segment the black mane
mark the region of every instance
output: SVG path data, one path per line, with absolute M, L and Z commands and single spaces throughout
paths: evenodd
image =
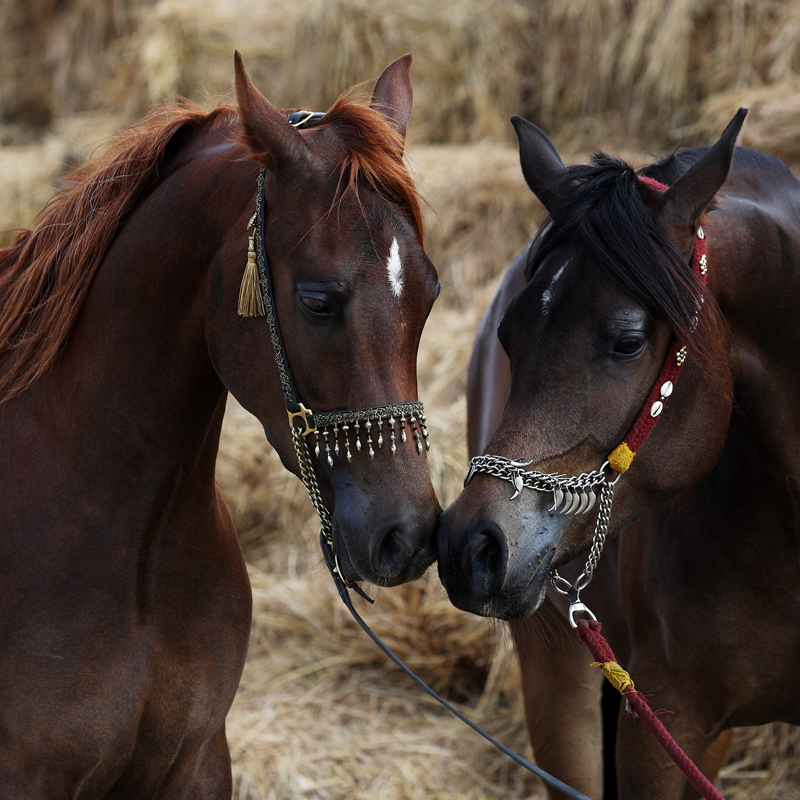
M 540 230 L 532 247 L 528 275 L 532 273 L 555 248 L 566 246 L 597 263 L 619 286 L 658 319 L 665 321 L 676 336 L 689 337 L 704 291 L 688 264 L 669 241 L 642 200 L 642 185 L 633 169 L 627 163 L 603 153 L 596 153 L 588 164 L 569 167 L 553 189 L 549 220 Z M 690 165 L 680 156 L 671 156 L 645 169 L 643 173 L 669 185 Z

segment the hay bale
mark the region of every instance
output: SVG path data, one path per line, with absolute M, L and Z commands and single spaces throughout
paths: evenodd
M 478 140 L 487 136 L 501 142 L 510 142 L 512 134 L 507 123 L 529 81 L 525 64 L 535 57 L 529 37 L 533 12 L 526 4 L 507 0 L 461 0 L 455 3 L 438 3 L 431 0 L 409 0 L 403 3 L 365 0 L 306 0 L 305 10 L 289 33 L 292 53 L 301 54 L 291 70 L 291 83 L 286 88 L 296 100 L 324 109 L 344 87 L 377 75 L 388 61 L 410 51 L 414 53 L 415 112 L 409 132 L 415 141 L 455 143 Z
M 650 150 L 662 141 L 665 128 L 680 129 L 697 118 L 702 102 L 716 94 L 776 85 L 793 78 L 800 64 L 800 11 L 792 0 L 762 3 L 757 0 L 546 0 L 462 0 L 447 4 L 429 0 L 302 0 L 289 4 L 277 0 L 224 2 L 220 0 L 150 0 L 143 4 L 117 0 L 28 3 L 10 0 L 0 10 L 0 18 L 14 34 L 0 54 L 0 65 L 8 78 L 0 87 L 0 118 L 40 118 L 112 107 L 133 118 L 155 102 L 183 95 L 196 100 L 229 92 L 232 78 L 231 57 L 235 47 L 242 51 L 254 80 L 277 105 L 327 108 L 344 87 L 376 77 L 387 62 L 407 51 L 414 51 L 415 115 L 409 132 L 414 141 L 434 143 L 493 142 L 512 145 L 514 138 L 507 119 L 518 112 L 550 131 L 559 147 L 573 150 L 593 148 L 603 139 Z M 48 54 L 43 68 L 39 54 Z
M 536 230 L 545 213 L 524 180 L 519 163 L 518 147 L 483 143 L 467 146 L 412 146 L 408 160 L 428 206 L 424 208 L 426 228 L 426 250 L 437 269 L 444 288 L 439 303 L 444 304 L 456 303 L 466 310 L 475 306 L 477 291 L 504 271 Z
M 110 100 L 116 104 L 130 82 L 123 60 L 120 44 L 136 28 L 139 13 L 153 1 L 137 2 L 133 0 L 44 0 L 34 3 L 23 0 L 7 0 L 0 7 L 0 19 L 6 33 L 0 55 L 0 73 L 5 77 L 0 86 L 0 119 L 20 123 L 29 127 L 42 127 L 63 116 L 78 111 L 105 110 Z
M 58 168 L 60 151 L 38 145 L 32 146 L 14 146 L 0 147 L 0 193 L 4 199 L 0 206 L 0 247 L 9 246 L 16 237 L 16 232 L 31 225 L 39 211 L 52 195 L 51 178 Z
M 718 137 L 740 106 L 750 109 L 738 141 L 739 144 L 776 155 L 796 170 L 800 169 L 800 137 L 797 132 L 800 119 L 800 78 L 795 75 L 777 83 L 765 86 L 733 90 L 715 95 L 704 102 L 701 108 L 699 120 L 691 129 L 694 136 L 704 136 L 711 142 Z

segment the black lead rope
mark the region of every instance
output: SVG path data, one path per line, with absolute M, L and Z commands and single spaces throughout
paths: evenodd
M 390 659 L 426 692 L 468 726 L 517 763 L 569 797 L 578 800 L 592 800 L 585 795 L 569 786 L 540 768 L 494 738 L 438 694 L 413 672 L 402 661 L 371 629 L 355 609 L 346 586 L 335 569 L 332 551 L 323 545 L 323 552 L 326 564 L 331 572 L 336 587 L 342 601 L 358 624 L 383 652 Z M 371 603 L 374 602 L 359 588 L 357 592 Z M 358 584 L 353 584 L 354 590 Z

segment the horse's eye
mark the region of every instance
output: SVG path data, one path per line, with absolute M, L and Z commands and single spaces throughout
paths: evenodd
M 645 336 L 640 333 L 635 333 L 629 332 L 622 335 L 616 342 L 613 349 L 614 356 L 625 358 L 630 358 L 639 354 L 643 349 L 645 342 Z
M 333 313 L 331 307 L 323 294 L 314 292 L 304 292 L 299 294 L 300 301 L 305 309 L 311 313 L 318 316 L 329 316 Z

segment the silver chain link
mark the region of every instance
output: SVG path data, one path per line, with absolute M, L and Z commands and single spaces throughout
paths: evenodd
M 468 484 L 475 473 L 484 473 L 509 481 L 515 489 L 510 500 L 515 499 L 524 488 L 554 494 L 554 505 L 548 510 L 566 515 L 586 513 L 594 507 L 599 489 L 598 514 L 590 550 L 585 567 L 573 584 L 561 576 L 554 567 L 550 572 L 551 584 L 555 590 L 570 599 L 569 616 L 570 624 L 575 627 L 574 615 L 582 611 L 595 620 L 594 614 L 580 601 L 580 593 L 589 585 L 601 557 L 607 536 L 615 484 L 619 479 L 619 474 L 611 481 L 607 476 L 608 462 L 604 463 L 600 470 L 569 477 L 554 473 L 545 473 L 524 469 L 533 462 L 521 462 L 494 455 L 483 455 L 471 459 L 464 485 Z

